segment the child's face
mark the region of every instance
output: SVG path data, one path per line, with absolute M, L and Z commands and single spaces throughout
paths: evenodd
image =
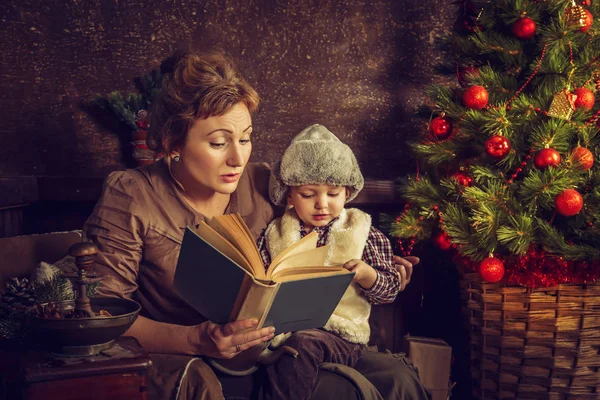
M 327 225 L 330 221 L 339 216 L 343 209 L 348 195 L 348 188 L 340 186 L 316 185 L 291 186 L 287 199 L 288 205 L 292 205 L 295 209 L 300 219 L 305 223 L 305 227 L 310 231 L 315 227 L 323 226 Z

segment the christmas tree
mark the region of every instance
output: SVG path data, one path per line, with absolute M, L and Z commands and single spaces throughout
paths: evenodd
M 600 90 L 600 39 L 594 17 L 600 13 L 600 0 L 468 0 L 459 4 L 459 17 L 448 42 L 452 55 L 452 69 L 458 81 L 454 88 L 435 84 L 427 89 L 432 102 L 427 107 L 430 120 L 424 125 L 423 134 L 410 145 L 419 165 L 418 173 L 402 181 L 399 188 L 406 203 L 403 213 L 392 222 L 390 233 L 396 237 L 403 253 L 408 255 L 417 241 L 432 239 L 439 248 L 455 253 L 455 259 L 462 267 L 478 271 L 483 279 L 489 282 L 501 281 L 532 287 L 547 287 L 562 283 L 591 283 L 600 277 L 600 168 L 597 164 L 600 120 L 600 111 L 594 95 Z

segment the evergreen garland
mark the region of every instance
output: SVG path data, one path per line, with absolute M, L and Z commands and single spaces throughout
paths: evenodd
M 24 322 L 27 315 L 31 312 L 34 305 L 57 301 L 74 300 L 75 296 L 70 281 L 61 273 L 55 273 L 52 277 L 41 282 L 32 282 L 26 278 L 12 278 L 5 283 L 5 287 L 0 300 L 0 340 L 5 339 L 10 339 L 20 341 L 26 336 L 26 330 Z M 102 282 L 98 281 L 86 285 L 88 297 L 93 297 Z
M 118 91 L 111 92 L 106 95 L 97 95 L 94 101 L 96 105 L 113 113 L 119 121 L 127 125 L 130 130 L 147 129 L 148 125 L 148 112 L 153 99 L 160 91 L 162 80 L 162 76 L 160 71 L 154 71 L 134 80 L 138 91 L 125 94 L 125 95 Z

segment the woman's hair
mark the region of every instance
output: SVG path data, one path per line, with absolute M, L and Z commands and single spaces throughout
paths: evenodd
M 188 51 L 173 56 L 161 64 L 161 71 L 164 77 L 160 94 L 154 99 L 151 115 L 151 120 L 147 142 L 149 148 L 155 152 L 168 154 L 174 146 L 182 144 L 186 139 L 189 130 L 196 119 L 226 114 L 235 104 L 243 102 L 251 113 L 257 108 L 260 100 L 258 94 L 241 76 L 230 59 L 221 53 L 200 54 L 194 51 Z

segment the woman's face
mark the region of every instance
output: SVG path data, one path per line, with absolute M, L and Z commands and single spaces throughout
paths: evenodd
M 250 138 L 252 131 L 250 112 L 244 103 L 238 103 L 223 115 L 196 120 L 189 130 L 185 143 L 182 147 L 174 149 L 170 156 L 180 155 L 181 162 L 172 164 L 174 174 L 188 192 L 195 193 L 199 192 L 229 194 L 235 191 L 242 173 L 249 159 L 252 148 Z

